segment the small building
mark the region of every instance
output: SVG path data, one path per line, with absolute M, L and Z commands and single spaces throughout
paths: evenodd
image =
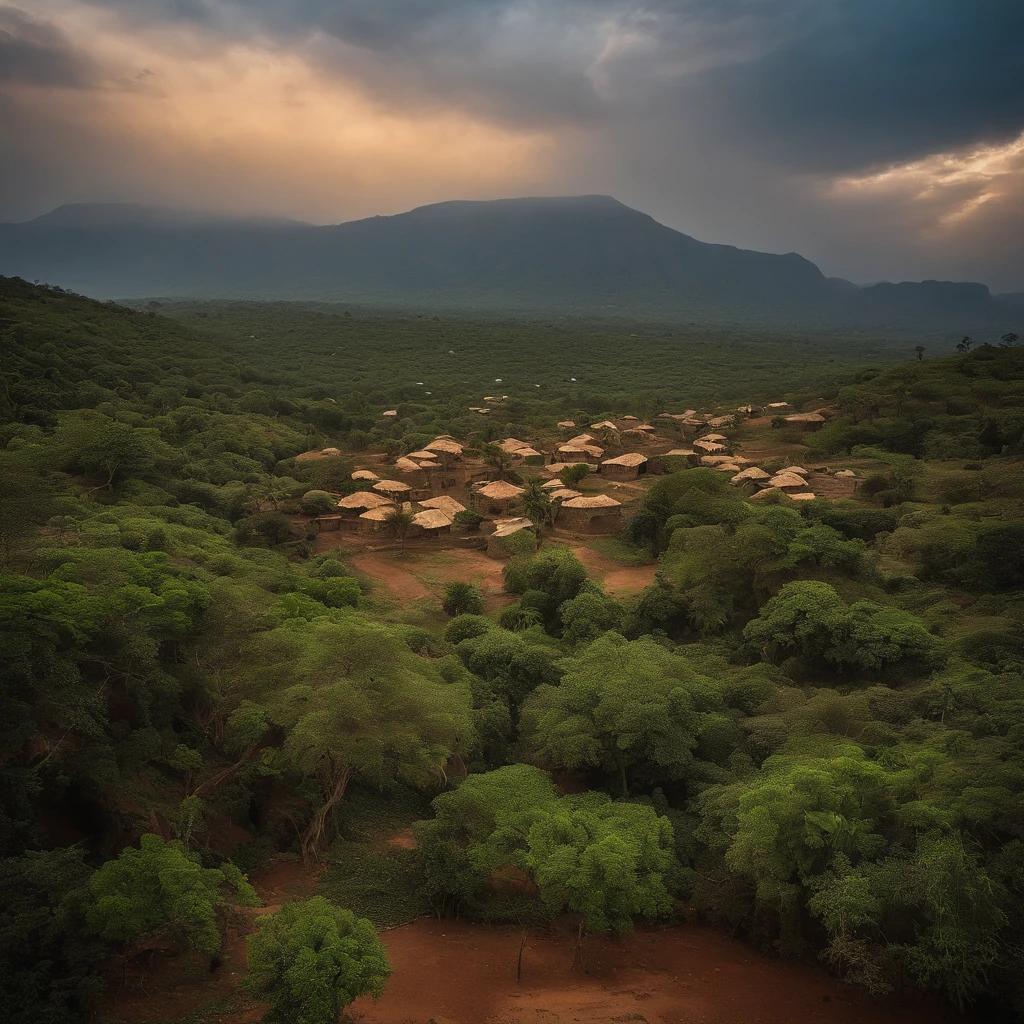
M 371 481 L 376 482 L 381 478 L 376 474 L 369 470 L 356 470 L 351 475 L 351 479 L 356 480 Z
M 570 499 L 561 503 L 558 513 L 557 522 L 559 527 L 591 533 L 614 533 L 621 524 L 621 503 L 607 495 L 601 494 Z
M 546 462 L 546 457 L 543 453 L 538 451 L 531 447 L 525 447 L 518 449 L 512 453 L 514 459 L 522 461 L 526 465 L 542 465 Z
M 397 416 L 397 410 L 391 409 L 393 410 L 387 410 L 382 413 L 383 417 L 392 418 Z
M 380 494 L 394 499 L 405 498 L 412 489 L 410 484 L 399 481 L 386 479 L 379 481 L 373 485 L 373 490 Z
M 665 453 L 664 457 L 696 458 L 697 453 L 691 449 L 673 449 Z
M 743 470 L 731 478 L 731 483 L 743 483 L 748 481 L 755 482 L 770 480 L 771 474 L 757 467 L 751 467 Z
M 611 430 L 616 431 L 619 429 L 617 425 L 609 420 L 605 420 L 591 425 L 591 429 L 600 430 Z M 622 417 L 625 419 L 629 419 L 631 417 Z
M 856 477 L 856 473 L 852 470 L 846 469 L 835 472 L 835 476 L 839 478 L 852 478 Z
M 513 437 L 506 437 L 498 446 L 501 450 L 509 454 L 514 454 L 521 449 L 531 447 L 528 443 Z
M 488 536 L 486 552 L 489 557 L 501 560 L 512 558 L 513 550 L 504 542 L 513 535 L 529 536 L 535 549 L 536 544 L 536 536 L 533 532 L 532 523 L 524 516 L 499 523 L 497 529 Z
M 357 532 L 365 534 L 379 533 L 385 526 L 387 520 L 395 504 L 385 506 L 369 509 L 360 514 L 356 522 Z
M 726 451 L 726 446 L 717 442 L 699 440 L 694 442 L 694 447 L 702 450 L 708 453 L 722 452 Z
M 340 530 L 343 517 L 340 515 L 332 515 L 328 514 L 315 517 L 315 521 L 318 532 L 336 531 Z
M 334 447 L 328 447 L 320 450 L 324 456 L 332 457 L 336 457 L 342 454 L 338 448 Z
M 714 467 L 715 471 L 720 472 L 727 472 L 733 474 L 738 473 L 741 467 L 732 462 L 725 462 Z
M 456 514 L 466 510 L 465 506 L 453 498 L 447 495 L 442 495 L 434 497 L 429 497 L 421 500 L 419 503 L 423 508 L 440 510 L 453 521 Z
M 561 429 L 574 429 L 576 425 L 574 421 L 567 420 L 563 420 L 558 422 L 557 426 Z
M 555 500 L 565 501 L 584 496 L 583 493 L 566 487 L 561 487 L 550 492 L 550 499 Z
M 771 487 L 779 489 L 787 493 L 793 493 L 808 490 L 808 485 L 806 480 L 801 475 L 784 471 L 769 479 L 769 483 Z
M 493 481 L 477 489 L 474 493 L 474 498 L 478 505 L 482 504 L 487 510 L 495 514 L 507 513 L 512 502 L 522 495 L 524 489 L 505 481 Z
M 698 440 L 710 442 L 719 442 L 726 441 L 727 437 L 718 433 L 710 433 L 703 436 Z
M 381 508 L 389 508 L 395 503 L 389 498 L 382 494 L 371 491 L 364 491 L 354 493 L 339 499 L 336 505 L 341 515 L 355 518 L 365 511 Z
M 463 453 L 463 446 L 450 438 L 440 437 L 425 446 L 425 450 L 435 454 L 435 458 L 439 456 L 443 456 L 452 459 L 460 459 Z
M 414 514 L 412 524 L 417 532 L 429 537 L 437 537 L 449 534 L 452 526 L 452 519 L 438 508 L 427 508 Z
M 648 458 L 640 453 L 627 453 L 617 457 L 604 460 L 601 464 L 600 471 L 602 475 L 612 479 L 628 480 L 633 479 L 646 472 L 647 468 Z
M 556 478 L 549 480 L 542 485 L 542 489 L 550 491 L 562 488 L 565 486 L 560 479 Z
M 604 449 L 590 444 L 582 445 L 569 443 L 558 447 L 558 454 L 561 460 L 567 462 L 582 462 L 594 465 L 598 465 L 604 453 Z

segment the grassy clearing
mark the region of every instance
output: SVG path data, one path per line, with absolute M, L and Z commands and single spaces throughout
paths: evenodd
M 635 568 L 656 564 L 657 559 L 652 557 L 649 553 L 632 545 L 617 537 L 599 537 L 587 542 L 587 546 L 600 555 L 624 567 Z

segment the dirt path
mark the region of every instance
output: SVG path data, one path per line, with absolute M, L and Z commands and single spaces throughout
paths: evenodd
M 382 587 L 393 597 L 400 602 L 432 598 L 434 593 L 410 571 L 394 563 L 390 557 L 366 552 L 351 556 L 350 563 L 355 569 L 369 577 L 372 582 Z
M 658 1024 L 933 1024 L 941 1020 L 959 1020 L 932 1004 L 880 1002 L 815 968 L 764 957 L 712 928 L 693 925 L 657 930 L 639 930 L 619 939 L 588 938 L 583 949 L 588 973 L 572 972 L 574 932 L 568 923 L 530 937 L 524 956 L 522 984 L 515 981 L 519 934 L 514 928 L 425 919 L 382 934 L 394 972 L 379 1003 L 360 998 L 352 1007 L 352 1018 L 362 1024 L 547 1024 L 623 1022 Z
M 593 575 L 602 583 L 607 591 L 613 594 L 638 593 L 653 583 L 658 566 L 656 563 L 638 567 L 625 567 L 584 545 L 579 545 L 572 548 L 573 552 Z

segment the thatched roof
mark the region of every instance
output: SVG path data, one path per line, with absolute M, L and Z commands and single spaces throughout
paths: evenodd
M 337 507 L 349 509 L 372 509 L 385 506 L 390 506 L 394 503 L 388 498 L 380 494 L 369 491 L 353 493 L 337 501 Z
M 528 529 L 533 525 L 529 519 L 522 517 L 503 521 L 494 532 L 491 536 L 502 538 L 518 532 L 524 529 Z
M 431 452 L 441 452 L 456 455 L 461 455 L 463 451 L 463 446 L 457 442 L 448 438 L 440 437 L 425 446 L 425 450 Z
M 343 453 L 336 447 L 326 447 L 328 448 L 321 449 L 321 453 L 326 456 L 339 456 Z
M 564 488 L 565 485 L 557 478 L 548 481 L 542 485 L 542 489 L 549 490 Z
M 814 500 L 817 496 L 811 492 L 803 492 L 801 493 L 794 493 L 788 496 L 793 500 Z
M 846 469 L 835 472 L 835 477 L 840 477 L 847 478 L 856 477 L 856 473 L 852 470 Z
M 542 457 L 544 454 L 531 447 L 527 446 L 527 447 L 520 448 L 513 452 L 514 457 L 524 458 L 537 457 Z
M 585 462 L 557 462 L 548 464 L 540 469 L 540 473 L 553 473 L 557 474 L 568 467 L 576 465 L 587 465 L 589 469 L 589 464 Z
M 564 455 L 570 455 L 583 453 L 599 459 L 604 452 L 604 449 L 594 445 L 578 444 L 569 443 L 558 448 L 558 451 Z
M 725 446 L 716 442 L 702 441 L 699 440 L 694 442 L 694 447 L 700 448 L 707 452 L 719 452 L 727 450 Z
M 433 461 L 436 457 L 435 453 L 424 449 L 419 451 L 411 452 L 407 454 L 406 458 L 413 459 L 418 461 L 423 460 L 428 460 Z
M 569 488 L 562 487 L 562 488 L 551 491 L 550 498 L 565 501 L 581 497 L 583 496 L 582 492 L 577 491 Z
M 734 418 L 731 414 L 727 415 L 710 418 L 706 421 L 709 426 L 718 427 L 729 425 L 733 423 Z
M 655 432 L 656 428 L 652 425 L 648 424 L 641 424 L 631 429 L 638 431 L 645 432 Z
M 370 509 L 362 513 L 359 518 L 371 521 L 384 522 L 391 513 L 395 506 L 391 502 L 387 505 Z
M 433 508 L 428 508 L 413 515 L 413 524 L 424 529 L 438 529 L 452 526 L 452 519 L 439 509 Z
M 770 409 L 785 408 L 789 407 L 789 402 L 778 402 L 770 403 L 765 407 Z
M 381 413 L 385 417 L 397 417 L 397 410 L 388 410 Z
M 637 421 L 639 417 L 629 414 L 620 417 L 622 420 Z
M 422 507 L 440 510 L 453 519 L 458 512 L 465 511 L 465 507 L 455 499 L 447 495 L 442 495 L 425 499 L 419 502 Z
M 714 442 L 727 440 L 726 436 L 716 433 L 710 433 L 702 436 L 699 440 Z
M 805 476 L 808 475 L 808 470 L 799 466 L 787 466 L 780 472 L 793 473 Z
M 769 482 L 772 487 L 781 488 L 806 488 L 807 482 L 800 476 L 794 473 L 782 472 L 771 478 Z
M 588 444 L 594 441 L 594 439 L 592 435 L 585 433 L 581 433 L 568 440 L 565 444 L 574 445 L 583 445 Z
M 727 455 L 707 455 L 701 457 L 699 461 L 702 466 L 715 466 L 732 462 L 732 457 Z
M 822 424 L 826 422 L 825 417 L 818 413 L 806 413 L 790 415 L 785 417 L 785 422 L 791 423 Z
M 620 456 L 602 461 L 602 465 L 607 465 L 631 467 L 642 465 L 648 461 L 648 457 L 638 453 L 627 453 Z
M 605 429 L 618 430 L 617 425 L 609 420 L 605 420 L 597 423 L 591 424 L 591 429 Z
M 394 465 L 395 469 L 402 473 L 419 472 L 421 467 L 418 463 L 407 457 L 402 457 L 397 459 Z
M 351 479 L 356 480 L 369 480 L 376 481 L 380 479 L 378 475 L 369 470 L 357 470 L 351 474 Z
M 739 471 L 740 467 L 734 463 L 728 462 L 726 463 L 720 464 L 714 467 L 716 471 L 723 472 L 735 473 Z
M 558 421 L 557 426 L 564 429 L 575 428 L 575 422 L 568 420 Z
M 696 455 L 695 451 L 687 449 L 674 449 L 664 454 L 667 456 L 674 457 L 692 457 Z
M 373 485 L 373 490 L 381 492 L 404 493 L 411 490 L 411 486 L 406 483 L 398 481 L 384 479 Z
M 574 498 L 564 502 L 562 508 L 580 509 L 589 508 L 608 508 L 621 506 L 621 503 L 607 495 L 601 494 L 598 495 Z
M 529 447 L 528 443 L 509 436 L 499 444 L 500 449 L 508 453 L 514 453 L 520 449 Z
M 731 482 L 736 483 L 748 480 L 758 481 L 770 479 L 771 475 L 765 471 L 757 467 L 751 467 L 742 471 L 732 478 Z
M 506 481 L 493 481 L 481 487 L 477 492 L 487 498 L 498 500 L 504 500 L 513 498 L 523 493 L 523 488 L 514 485 Z

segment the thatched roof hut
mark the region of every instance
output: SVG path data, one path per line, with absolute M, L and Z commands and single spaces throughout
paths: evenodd
M 690 449 L 680 449 L 677 448 L 665 453 L 665 457 L 695 457 L 697 453 Z
M 716 442 L 698 440 L 694 442 L 694 447 L 699 448 L 707 452 L 722 452 L 726 450 L 726 446 Z
M 806 481 L 800 475 L 783 471 L 769 480 L 771 487 L 781 489 L 785 491 L 799 491 L 806 490 L 808 486 Z
M 740 469 L 740 467 L 734 463 L 730 462 L 725 462 L 714 467 L 715 471 L 722 472 L 737 473 Z
M 581 433 L 567 440 L 565 443 L 569 445 L 575 445 L 580 446 L 590 444 L 595 440 L 592 435 L 585 433 Z
M 440 453 L 452 456 L 461 456 L 463 452 L 463 446 L 452 439 L 444 437 L 440 437 L 425 446 L 425 450 L 434 453 Z
M 412 489 L 408 483 L 386 479 L 379 481 L 373 485 L 373 490 L 385 494 L 393 496 L 404 495 Z
M 790 408 L 790 403 L 783 401 L 777 402 L 770 403 L 765 407 L 771 409 L 775 409 Z
M 541 487 L 546 490 L 552 490 L 565 487 L 561 480 L 556 477 L 553 479 L 546 482 Z
M 809 472 L 807 469 L 799 466 L 787 466 L 780 472 L 793 473 L 803 476 L 807 476 Z
M 741 483 L 747 481 L 762 481 L 770 479 L 771 474 L 757 467 L 751 467 L 743 470 L 732 478 L 730 482 L 737 483 Z
M 383 411 L 382 415 L 385 417 L 397 417 L 397 410 L 391 410 Z
M 801 425 L 809 428 L 822 425 L 826 422 L 825 417 L 818 413 L 813 413 L 795 414 L 784 417 L 786 423 L 797 425 Z
M 574 421 L 566 420 L 557 422 L 557 426 L 562 429 L 573 429 L 576 425 Z
M 543 465 L 546 457 L 543 453 L 538 451 L 531 447 L 527 446 L 516 450 L 512 454 L 514 459 L 520 460 L 529 465 Z
M 709 433 L 701 436 L 700 441 L 718 442 L 727 440 L 726 436 L 716 433 Z
M 607 495 L 600 494 L 569 499 L 561 503 L 558 514 L 558 524 L 562 527 L 593 532 L 613 532 L 619 527 L 621 520 L 621 503 Z
M 369 470 L 356 470 L 351 475 L 351 479 L 356 480 L 361 480 L 376 481 L 380 479 L 378 475 Z
M 339 456 L 342 454 L 339 448 L 333 447 L 326 447 L 328 448 L 321 449 L 321 453 L 326 456 Z
M 726 463 L 732 462 L 732 457 L 728 455 L 706 455 L 700 457 L 699 462 L 701 466 L 710 466 L 712 467 Z
M 476 490 L 473 495 L 478 504 L 482 503 L 493 512 L 508 511 L 511 502 L 522 495 L 524 489 L 505 481 L 494 481 L 484 485 Z
M 430 509 L 436 509 L 442 512 L 451 519 L 459 512 L 466 510 L 464 505 L 448 495 L 441 495 L 424 499 L 419 502 L 422 507 Z
M 382 494 L 371 491 L 362 491 L 353 493 L 338 500 L 336 507 L 345 510 L 364 510 L 393 505 L 393 501 Z
M 400 457 L 395 461 L 394 468 L 401 473 L 419 473 L 421 468 L 418 463 L 407 457 Z
M 600 471 L 602 475 L 615 479 L 634 479 L 647 470 L 648 457 L 634 452 L 624 454 L 614 458 L 604 460 L 601 464 Z
M 835 477 L 847 478 L 856 477 L 856 473 L 852 470 L 846 469 L 835 472 Z
M 602 448 L 591 445 L 583 445 L 570 443 L 558 447 L 558 453 L 568 462 L 585 462 L 589 464 L 598 464 L 604 452 Z
M 513 454 L 521 449 L 530 447 L 528 443 L 512 437 L 507 437 L 497 446 L 506 453 Z
M 452 525 L 452 519 L 438 508 L 428 508 L 414 514 L 412 525 L 427 535 L 438 536 L 449 533 Z
M 631 414 L 626 414 L 619 418 L 627 421 L 638 421 L 638 417 Z
M 552 500 L 556 499 L 565 501 L 584 496 L 581 492 L 566 487 L 562 487 L 554 490 L 549 494 Z
M 607 429 L 616 431 L 619 429 L 616 424 L 608 420 L 607 420 L 592 424 L 591 425 L 591 429 Z M 626 419 L 630 417 L 622 417 Z
M 418 461 L 425 460 L 433 461 L 437 458 L 435 453 L 424 449 L 417 451 L 408 453 L 405 458 Z
M 817 497 L 814 493 L 807 491 L 809 492 L 793 493 L 789 494 L 789 497 L 793 500 L 801 501 L 806 500 L 813 500 Z
M 369 509 L 358 516 L 357 529 L 359 533 L 375 533 L 383 529 L 385 524 L 395 505 L 390 502 L 388 505 Z

